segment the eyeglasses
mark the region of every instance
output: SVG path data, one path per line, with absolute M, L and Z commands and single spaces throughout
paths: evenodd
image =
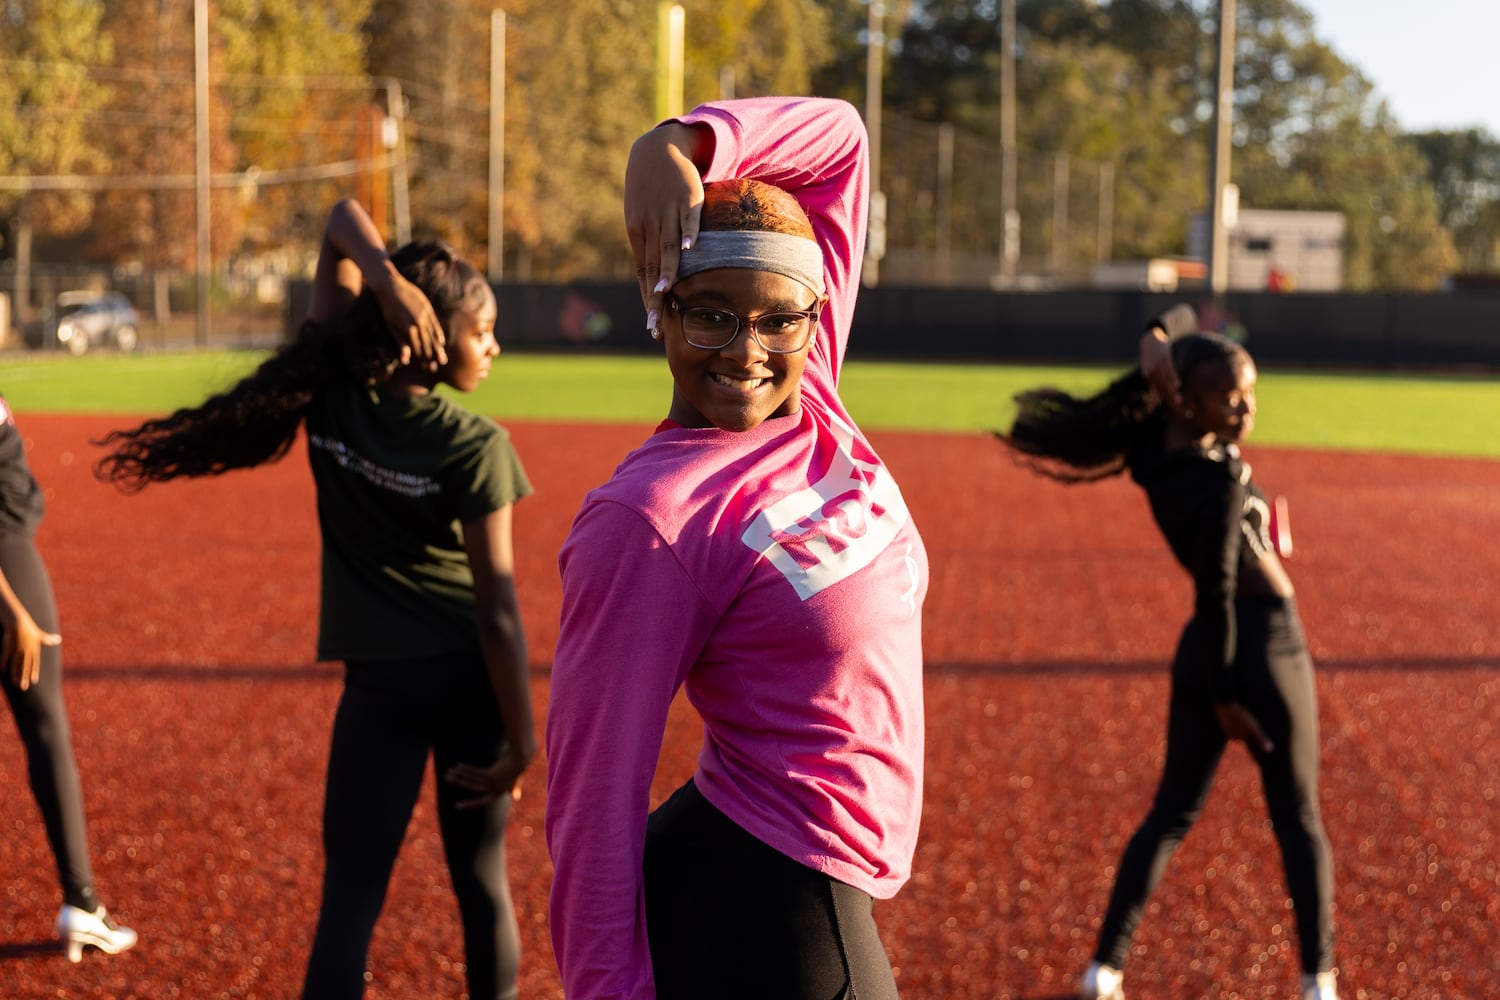
M 756 341 L 769 354 L 790 354 L 802 350 L 810 340 L 812 330 L 820 315 L 817 308 L 798 311 L 780 311 L 752 317 L 743 317 L 732 311 L 716 306 L 686 306 L 672 294 L 663 296 L 666 305 L 680 313 L 684 340 L 692 347 L 705 350 L 722 350 L 734 341 L 742 327 L 748 327 Z

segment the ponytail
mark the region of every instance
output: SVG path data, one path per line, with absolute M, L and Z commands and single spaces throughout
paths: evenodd
M 95 464 L 95 476 L 134 493 L 152 482 L 208 476 L 274 462 L 288 453 L 310 404 L 336 358 L 336 337 L 328 327 L 307 321 L 295 341 L 285 345 L 233 387 L 191 407 L 180 408 L 165 417 L 148 420 L 136 428 L 113 430 L 97 443 L 112 450 Z
M 284 345 L 239 383 L 195 406 L 183 408 L 132 429 L 112 431 L 97 443 L 112 450 L 95 464 L 95 476 L 132 493 L 151 483 L 213 475 L 275 462 L 289 451 L 313 400 L 331 379 L 353 379 L 364 386 L 384 383 L 398 367 L 397 350 L 374 295 L 366 287 L 342 316 L 329 323 L 305 322 L 295 340 Z M 447 244 L 439 241 L 421 241 L 404 246 L 390 258 L 400 274 L 423 291 L 447 332 L 449 317 L 462 310 L 478 310 L 487 289 L 484 277 Z
M 1063 482 L 1088 482 L 1113 476 L 1124 470 L 1130 453 L 1149 428 L 1158 428 L 1161 420 L 1158 401 L 1139 370 L 1131 370 L 1094 395 L 1083 399 L 1049 386 L 1024 391 L 1016 396 L 1017 413 L 1009 431 L 995 435 L 1022 458 L 1023 462 L 1034 471 Z
M 1081 399 L 1056 388 L 1040 387 L 1016 395 L 1017 413 L 1009 431 L 995 434 L 1034 471 L 1063 482 L 1090 482 L 1118 474 L 1125 469 L 1136 446 L 1161 437 L 1168 414 L 1138 368 L 1130 370 L 1093 396 Z M 1217 333 L 1201 332 L 1174 337 L 1171 343 L 1173 365 L 1183 386 L 1189 385 L 1202 367 L 1212 364 L 1232 365 L 1249 357 L 1242 346 Z

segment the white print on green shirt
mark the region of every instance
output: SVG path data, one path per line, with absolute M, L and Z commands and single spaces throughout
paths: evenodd
M 429 476 L 402 473 L 379 466 L 351 449 L 342 442 L 330 439 L 320 434 L 309 434 L 310 444 L 328 453 L 338 465 L 377 487 L 406 497 L 419 498 L 440 492 L 440 485 Z

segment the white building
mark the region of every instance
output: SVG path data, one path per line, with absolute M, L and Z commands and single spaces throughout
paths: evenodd
M 1261 291 L 1336 292 L 1342 289 L 1343 251 L 1346 223 L 1343 213 L 1331 211 L 1311 211 L 1240 209 L 1232 214 L 1228 228 L 1228 289 L 1234 291 Z M 1206 260 L 1209 252 L 1210 233 L 1207 214 L 1201 214 L 1191 219 L 1188 236 L 1188 256 Z

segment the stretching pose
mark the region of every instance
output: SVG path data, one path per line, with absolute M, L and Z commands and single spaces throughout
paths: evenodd
M 923 545 L 892 475 L 855 425 L 836 393 L 864 253 L 867 139 L 856 110 L 840 100 L 762 98 L 705 105 L 638 138 L 626 172 L 626 218 L 652 337 L 661 341 L 674 386 L 666 419 L 583 504 L 561 553 L 563 608 L 549 705 L 547 837 L 556 869 L 551 906 L 553 939 L 568 1000 L 676 998 L 894 998 L 897 986 L 873 916 L 873 899 L 892 896 L 909 876 L 921 810 L 923 748 L 921 612 L 928 577 Z M 704 722 L 696 774 L 648 817 L 649 792 L 674 694 L 683 687 Z
M 27 753 L 29 783 L 41 815 L 63 888 L 63 903 L 54 925 L 70 960 L 78 963 L 87 944 L 114 955 L 137 943 L 136 931 L 117 925 L 95 896 L 83 801 L 62 691 L 61 639 L 55 601 L 48 573 L 33 540 L 43 513 L 43 496 L 28 466 L 24 444 L 8 405 L 0 398 L 0 636 L 4 691 Z
M 1194 614 L 1184 630 L 1173 662 L 1165 764 L 1153 806 L 1126 848 L 1080 996 L 1093 1000 L 1122 1000 L 1122 967 L 1147 900 L 1179 843 L 1199 815 L 1228 741 L 1244 740 L 1259 769 L 1297 920 L 1304 1000 L 1336 1000 L 1331 921 L 1332 865 L 1318 805 L 1319 737 L 1313 671 L 1288 578 L 1271 533 L 1271 509 L 1237 448 L 1254 423 L 1256 369 L 1246 350 L 1224 337 L 1197 332 L 1197 318 L 1188 306 L 1176 306 L 1151 323 L 1142 339 L 1142 365 L 1087 400 L 1051 388 L 1020 393 L 1017 417 L 1003 440 L 1042 473 L 1067 482 L 1099 479 L 1127 469 L 1146 493 L 1155 519 L 1177 560 L 1194 579 Z
M 318 262 L 308 320 L 298 337 L 225 394 L 105 439 L 114 450 L 99 463 L 99 474 L 128 488 L 259 465 L 282 457 L 305 425 L 323 538 L 318 658 L 346 661 L 345 686 L 333 725 L 323 824 L 326 863 L 321 910 L 304 987 L 306 1000 L 337 1000 L 362 996 L 370 939 L 431 753 L 439 772 L 437 817 L 462 920 L 471 998 L 514 998 L 520 943 L 506 872 L 504 832 L 515 785 L 536 750 L 525 647 L 512 576 L 512 505 L 531 488 L 505 430 L 433 391 L 440 382 L 467 393 L 486 378 L 495 355 L 496 300 L 485 278 L 444 243 L 416 242 L 387 257 L 381 236 L 356 202 L 342 201 L 332 209 Z

